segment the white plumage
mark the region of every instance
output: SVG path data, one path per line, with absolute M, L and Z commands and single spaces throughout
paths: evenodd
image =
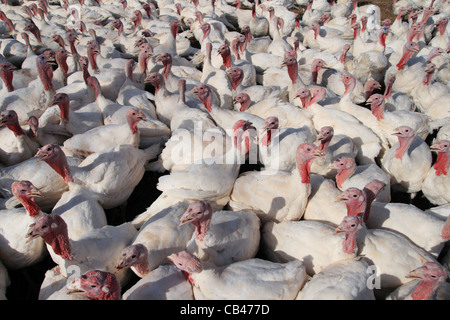
M 186 252 L 181 252 L 168 257 L 180 269 L 188 273 L 193 285 L 194 296 L 196 300 L 208 300 L 212 299 L 231 300 L 290 300 L 294 299 L 306 281 L 306 277 L 305 269 L 302 262 L 297 260 L 284 264 L 276 263 L 265 260 L 255 258 L 237 262 L 221 267 L 214 267 L 202 266 L 198 258 Z M 235 290 L 238 285 L 241 290 Z

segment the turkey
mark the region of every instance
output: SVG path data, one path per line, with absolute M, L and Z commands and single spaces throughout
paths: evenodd
M 61 216 L 49 214 L 36 219 L 30 226 L 26 236 L 28 242 L 41 237 L 45 242 L 50 255 L 55 263 L 59 266 L 59 270 L 63 276 L 68 277 L 71 273 L 75 271 L 81 274 L 94 269 L 99 269 L 105 271 L 114 272 L 117 259 L 119 258 L 124 247 L 128 246 L 137 232 L 135 228 L 131 223 L 127 223 L 117 226 L 107 226 L 93 230 L 85 234 L 77 240 L 70 239 L 68 235 L 67 225 Z M 120 281 L 125 281 L 127 277 L 126 270 L 118 274 Z
M 68 286 L 69 290 L 66 294 L 75 295 L 81 294 L 89 300 L 120 300 L 121 296 L 121 286 L 119 280 L 114 273 L 103 270 L 92 269 L 85 272 L 78 277 L 73 278 L 71 282 Z
M 311 166 L 311 173 L 317 173 L 329 179 L 333 179 L 336 175 L 336 169 L 333 169 L 332 165 L 335 160 L 344 157 L 355 158 L 357 154 L 357 150 L 352 140 L 347 135 L 335 135 L 333 126 L 325 126 L 320 129 L 315 143 L 318 143 L 321 150 L 324 154 L 324 156 L 316 159 Z
M 441 264 L 430 262 L 426 262 L 421 266 L 416 268 L 408 273 L 406 277 L 413 279 L 409 282 L 402 285 L 389 294 L 386 298 L 386 300 L 448 300 L 450 296 L 450 287 L 447 281 L 448 277 L 447 269 L 446 271 Z
M 356 249 L 352 242 L 352 234 L 347 232 L 344 236 L 335 232 L 336 226 L 331 223 L 323 221 L 305 220 L 295 221 L 269 222 L 264 225 L 262 232 L 262 250 L 270 261 L 285 262 L 299 259 L 304 263 L 308 275 L 312 276 L 320 272 L 330 264 L 343 260 L 351 259 L 356 256 Z
M 126 268 L 130 268 L 139 277 L 144 278 L 160 266 L 167 263 L 167 256 L 185 249 L 187 244 L 192 237 L 195 227 L 193 226 L 180 226 L 180 219 L 188 207 L 188 201 L 180 201 L 174 205 L 166 208 L 156 213 L 150 217 L 139 227 L 139 231 L 129 246 L 123 249 L 122 254 L 116 264 L 116 268 L 119 270 Z M 164 234 L 161 234 L 161 230 L 165 230 Z
M 227 265 L 235 262 L 254 258 L 258 252 L 260 239 L 260 221 L 257 215 L 250 211 L 229 211 L 225 210 L 213 212 L 211 205 L 204 201 L 196 201 L 191 203 L 183 215 L 180 219 L 180 226 L 191 222 L 195 227 L 195 233 L 190 241 L 186 245 L 186 251 L 198 257 L 202 262 L 217 266 Z
M 0 258 L 4 265 L 10 270 L 14 270 L 33 265 L 43 260 L 47 253 L 44 242 L 40 239 L 32 243 L 28 243 L 25 238 L 27 231 L 29 225 L 33 223 L 38 217 L 46 215 L 41 210 L 39 206 L 35 203 L 34 198 L 42 196 L 38 189 L 29 181 L 22 180 L 13 182 L 11 189 L 14 195 L 20 202 L 23 206 L 23 208 L 8 209 L 0 210 L 0 218 L 1 224 L 0 235 Z
M 4 127 L 0 131 L 2 143 L 0 145 L 0 162 L 6 166 L 12 166 L 28 159 L 32 157 L 40 146 L 30 135 L 23 130 L 19 123 L 19 119 L 17 113 L 13 110 L 0 111 L 0 126 Z
M 370 273 L 366 272 L 370 269 L 370 264 L 368 260 L 363 258 L 357 258 L 344 260 L 332 263 L 326 267 L 320 272 L 315 274 L 305 285 L 296 298 L 298 300 L 375 300 L 373 289 L 368 286 Z
M 391 187 L 393 191 L 398 190 L 409 193 L 412 199 L 421 190 L 423 182 L 431 166 L 432 160 L 429 146 L 419 137 L 418 137 L 413 129 L 407 126 L 400 126 L 391 133 L 398 137 L 398 142 L 387 150 L 382 160 L 382 167 L 391 177 Z M 412 176 L 410 172 L 416 172 Z
M 39 149 L 35 156 L 41 161 L 43 161 L 62 177 L 68 186 L 70 191 L 83 188 L 89 192 L 89 196 L 94 198 L 106 209 L 114 208 L 124 203 L 128 198 L 142 177 L 145 171 L 145 165 L 159 153 L 159 145 L 154 146 L 158 148 L 151 147 L 146 150 L 141 150 L 129 145 L 122 145 L 111 148 L 99 153 L 94 153 L 87 157 L 76 166 L 70 165 L 64 152 L 60 146 L 54 145 L 46 145 Z
M 380 94 L 373 94 L 366 101 L 370 106 L 372 113 L 378 121 L 379 127 L 382 131 L 384 136 L 388 141 L 390 146 L 394 145 L 399 140 L 394 136 L 392 134 L 393 130 L 405 124 L 412 128 L 417 134 L 421 138 L 425 141 L 431 130 L 429 123 L 430 118 L 420 112 L 416 112 L 405 110 L 385 111 L 385 97 Z
M 26 87 L 9 92 L 1 97 L 0 100 L 1 110 L 14 110 L 17 114 L 21 125 L 26 124 L 30 116 L 34 115 L 34 116 L 39 117 L 44 111 L 51 104 L 55 91 L 52 85 L 53 70 L 48 58 L 45 54 L 41 54 L 36 58 L 36 62 L 39 72 L 38 81 L 34 81 L 33 84 Z
M 270 221 L 297 220 L 302 217 L 311 191 L 309 170 L 310 164 L 315 158 L 320 157 L 322 153 L 319 148 L 311 144 L 305 143 L 299 145 L 296 150 L 296 168 L 292 172 L 280 171 L 272 169 L 260 171 L 250 171 L 242 173 L 236 180 L 230 198 L 229 206 L 235 211 L 244 210 L 251 210 L 255 212 L 263 222 Z
M 376 165 L 372 164 L 366 165 L 357 165 L 354 159 L 349 157 L 340 157 L 332 163 L 332 168 L 336 169 L 337 173 L 335 177 L 337 187 L 343 191 L 344 190 L 350 187 L 354 187 L 362 189 L 371 181 L 375 179 L 382 181 L 386 185 L 383 191 L 377 196 L 377 200 L 383 202 L 390 202 L 391 198 L 390 185 L 390 176 Z
M 174 265 L 184 273 L 192 283 L 195 300 L 208 300 L 212 299 L 225 300 L 267 300 L 293 300 L 303 286 L 307 278 L 304 266 L 302 262 L 297 260 L 282 264 L 256 258 L 241 261 L 219 267 L 214 267 L 202 264 L 197 257 L 185 251 L 170 255 L 168 258 Z M 235 290 L 238 284 L 240 290 Z
M 76 155 L 87 156 L 94 153 L 104 151 L 112 147 L 127 144 L 139 149 L 140 141 L 140 133 L 138 127 L 139 121 L 145 121 L 146 117 L 144 113 L 141 109 L 134 107 L 126 109 L 126 114 L 127 124 L 110 124 L 93 128 L 83 133 L 80 133 L 68 139 L 64 143 L 63 148 L 68 155 Z
M 367 229 L 359 216 L 346 216 L 341 223 L 336 229 L 339 232 L 345 232 L 353 235 L 349 238 L 350 243 L 349 245 L 357 250 L 357 254 L 365 257 L 370 260 L 371 264 L 376 266 L 377 275 L 381 289 L 386 288 L 395 288 L 409 281 L 406 276 L 410 270 L 419 267 L 426 261 L 437 262 L 435 258 L 424 250 L 414 245 L 411 241 L 401 234 L 392 231 L 381 229 Z M 396 256 L 398 263 L 392 264 L 392 256 Z
M 184 275 L 173 265 L 162 265 L 154 270 L 134 284 L 133 286 L 125 291 L 122 296 L 122 300 L 194 300 L 193 290 L 191 285 Z
M 296 167 L 296 155 L 292 147 L 292 146 L 307 143 L 313 143 L 315 139 L 315 132 L 307 128 L 302 127 L 298 128 L 279 128 L 279 119 L 274 116 L 270 116 L 265 119 L 265 124 L 264 131 L 261 135 L 259 149 L 260 161 L 264 166 L 265 169 L 273 169 L 291 172 Z
M 439 140 L 430 146 L 430 150 L 438 153 L 436 161 L 429 170 L 423 182 L 421 190 L 426 198 L 434 205 L 444 205 L 450 203 L 449 190 L 450 183 L 448 174 L 450 157 L 450 140 Z
M 375 163 L 375 159 L 380 154 L 382 147 L 379 137 L 369 128 L 364 125 L 355 117 L 343 111 L 332 108 L 328 108 L 319 104 L 319 101 L 325 98 L 326 88 L 316 86 L 309 90 L 303 87 L 296 92 L 296 97 L 300 99 L 302 107 L 311 112 L 312 120 L 317 131 L 324 126 L 332 126 L 337 134 L 343 134 L 351 138 L 356 146 L 358 151 L 356 158 L 359 164 L 368 164 Z

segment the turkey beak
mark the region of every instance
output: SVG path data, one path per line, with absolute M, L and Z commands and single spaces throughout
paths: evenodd
M 339 225 L 340 226 L 337 226 L 335 230 L 335 234 L 337 234 L 346 232 L 346 230 Z
M 194 220 L 194 215 L 196 214 L 189 211 L 186 211 L 182 216 L 180 219 L 180 223 L 179 226 L 186 224 Z
M 321 133 L 319 133 L 318 137 L 317 135 L 317 140 L 321 141 L 322 140 L 326 137 Z
M 408 275 L 404 276 L 407 278 L 422 279 L 423 279 L 422 267 L 419 267 L 409 272 Z
M 31 190 L 29 191 L 29 195 L 33 197 L 42 197 L 42 193 L 39 189 L 34 186 L 31 186 Z
M 126 262 L 126 259 L 121 258 L 115 266 L 116 270 L 116 272 L 117 272 L 129 266 L 128 265 Z
M 167 256 L 167 261 L 173 264 L 175 264 L 175 262 L 174 255 L 176 254 L 172 254 L 172 255 Z
M 432 151 L 436 151 L 437 152 L 441 151 L 441 147 L 437 144 L 434 144 L 430 146 L 430 150 Z
M 401 133 L 397 127 L 395 130 L 394 128 L 394 133 L 393 131 L 392 135 L 400 135 Z
M 38 158 L 36 162 L 40 162 L 42 160 L 46 160 L 44 159 L 48 156 L 46 154 L 42 153 L 43 152 L 39 149 L 35 155 L 34 157 Z
M 347 196 L 346 197 L 345 193 L 341 193 L 343 194 L 338 195 L 335 202 L 345 201 L 349 200 Z
M 67 286 L 69 290 L 66 294 L 84 294 L 85 292 L 81 287 L 80 278 L 74 278 L 71 283 L 67 285 Z
M 35 224 L 34 223 L 30 225 L 28 231 L 26 235 L 26 239 L 27 237 L 26 243 L 28 243 L 37 238 L 40 236 L 34 229 Z
M 316 158 L 324 156 L 324 152 L 318 148 L 316 148 L 313 153 L 313 158 Z
M 337 165 L 335 163 L 331 163 L 328 168 L 329 169 L 338 169 Z

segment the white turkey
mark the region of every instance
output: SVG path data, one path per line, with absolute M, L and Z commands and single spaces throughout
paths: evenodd
M 448 300 L 450 296 L 450 287 L 447 281 L 448 277 L 448 273 L 441 264 L 430 262 L 423 263 L 423 265 L 412 270 L 407 274 L 407 278 L 411 278 L 411 281 L 402 285 L 397 288 L 386 297 L 387 300 Z
M 432 160 L 429 146 L 419 137 L 418 137 L 413 129 L 407 126 L 400 126 L 394 130 L 392 134 L 397 135 L 399 141 L 391 147 L 384 155 L 381 166 L 391 177 L 391 190 L 398 190 L 409 193 L 412 199 L 421 189 L 423 182 L 431 166 Z M 416 173 L 413 175 L 409 174 L 412 172 Z
M 57 264 L 62 275 L 68 277 L 74 271 L 81 274 L 94 269 L 98 269 L 111 272 L 115 272 L 115 263 L 120 256 L 122 249 L 130 244 L 137 231 L 131 223 L 127 223 L 117 226 L 107 226 L 93 230 L 85 234 L 76 240 L 69 239 L 67 226 L 63 218 L 57 215 L 49 214 L 36 219 L 30 226 L 26 236 L 28 241 L 32 241 L 38 238 L 42 238 L 45 242 L 52 259 Z M 117 275 L 124 282 L 127 277 L 126 270 Z
M 378 166 L 374 164 L 364 165 L 357 165 L 354 159 L 349 157 L 341 157 L 333 161 L 332 168 L 336 169 L 337 173 L 335 177 L 337 187 L 342 190 L 352 187 L 363 189 L 368 183 L 374 179 L 377 179 L 383 182 L 386 186 L 382 192 L 377 196 L 377 200 L 384 202 L 390 202 L 391 198 L 390 185 L 391 177 Z
M 33 199 L 42 195 L 36 187 L 29 181 L 21 180 L 23 181 L 15 181 L 12 185 L 12 191 L 14 195 L 22 203 L 23 208 L 5 209 L 0 211 L 1 228 L 0 229 L 1 238 L 0 247 L 0 258 L 3 263 L 8 269 L 13 270 L 27 267 L 35 264 L 43 260 L 47 253 L 43 241 L 40 239 L 33 243 L 28 243 L 25 238 L 29 225 L 33 223 L 39 217 L 45 215 Z
M 76 155 L 87 156 L 96 152 L 101 152 L 115 146 L 118 146 L 124 144 L 130 145 L 138 149 L 140 145 L 140 133 L 138 127 L 139 121 L 146 121 L 147 119 L 143 111 L 136 107 L 131 107 L 126 110 L 126 116 L 127 124 L 111 124 L 95 127 L 83 133 L 80 133 L 66 140 L 63 145 L 65 152 L 69 155 Z
M 89 192 L 89 196 L 95 198 L 106 209 L 114 208 L 124 203 L 131 194 L 134 188 L 144 175 L 145 167 L 148 161 L 156 157 L 159 152 L 159 146 L 155 144 L 156 148 L 151 147 L 145 150 L 141 150 L 129 145 L 122 145 L 111 148 L 101 152 L 92 154 L 76 165 L 71 165 L 68 161 L 66 156 L 60 146 L 56 145 L 46 145 L 39 149 L 35 157 L 38 157 L 40 161 L 43 161 L 62 177 L 67 185 L 70 191 L 79 188 L 83 188 Z
M 122 253 L 116 264 L 116 268 L 119 270 L 126 268 L 130 268 L 139 277 L 143 278 L 150 274 L 161 265 L 167 264 L 167 256 L 185 249 L 188 242 L 192 237 L 195 227 L 193 226 L 180 226 L 180 219 L 189 205 L 187 201 L 180 201 L 174 205 L 166 208 L 156 213 L 150 217 L 139 227 L 139 231 L 129 246 L 123 249 Z M 164 230 L 163 235 L 160 230 Z
M 214 212 L 210 204 L 204 201 L 195 201 L 190 204 L 186 211 L 180 219 L 180 224 L 192 223 L 195 227 L 195 233 L 186 246 L 186 251 L 195 255 L 203 262 L 217 266 L 227 265 L 234 262 L 250 259 L 255 257 L 259 249 L 260 235 L 260 221 L 257 215 L 251 211 L 233 211 L 223 210 Z
M 219 267 L 212 267 L 207 265 L 203 265 L 197 257 L 185 251 L 168 256 L 168 258 L 171 262 L 186 275 L 193 285 L 194 296 L 196 300 L 224 299 L 227 300 L 256 300 L 260 299 L 279 300 L 293 300 L 303 286 L 307 278 L 304 265 L 301 261 L 297 260 L 286 263 L 277 263 L 257 258 L 245 260 Z M 236 290 L 236 286 L 239 286 L 239 290 Z
M 300 292 L 296 299 L 299 300 L 375 300 L 374 290 L 368 286 L 370 273 L 366 272 L 370 267 L 369 261 L 363 258 L 357 258 L 344 260 L 332 263 L 316 274 L 308 281 Z
M 425 178 L 422 185 L 422 191 L 425 197 L 434 205 L 444 205 L 450 203 L 450 198 L 448 197 L 450 184 L 450 179 L 448 174 L 450 157 L 450 140 L 439 140 L 430 146 L 430 150 L 438 153 L 436 161 L 430 169 Z
M 133 286 L 125 291 L 122 296 L 122 300 L 194 300 L 193 290 L 191 285 L 184 275 L 173 265 L 162 265 L 154 270 L 134 284 Z
M 253 211 L 259 216 L 262 221 L 298 220 L 302 217 L 311 191 L 309 170 L 311 161 L 323 154 L 315 145 L 304 143 L 296 147 L 296 167 L 290 172 L 276 170 L 272 169 L 260 171 L 250 171 L 242 173 L 236 180 L 230 198 L 229 206 L 235 211 L 248 209 Z
M 417 246 L 404 236 L 396 232 L 382 229 L 367 229 L 358 216 L 346 216 L 337 228 L 338 232 L 353 232 L 351 239 L 351 247 L 356 249 L 358 255 L 362 255 L 371 261 L 372 264 L 376 266 L 377 277 L 379 277 L 379 282 L 380 288 L 394 288 L 409 281 L 406 276 L 410 270 L 419 267 L 426 261 L 437 262 L 433 256 Z M 393 264 L 392 256 L 399 258 Z

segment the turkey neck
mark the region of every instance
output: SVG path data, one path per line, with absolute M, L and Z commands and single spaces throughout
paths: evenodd
M 30 216 L 31 217 L 35 217 L 39 215 L 40 215 L 41 211 L 40 208 L 34 201 L 31 197 L 25 197 L 21 196 L 20 195 L 19 200 L 26 210 Z
M 59 103 L 58 105 L 61 113 L 61 118 L 66 121 L 69 121 L 69 113 L 70 101 L 68 100 L 64 100 L 64 101 Z
M 344 239 L 342 243 L 342 249 L 345 253 L 350 254 L 356 254 L 358 249 L 357 246 L 357 232 L 346 232 L 345 235 Z
M 436 174 L 437 176 L 442 175 L 447 175 L 449 166 L 450 155 L 449 152 L 439 152 L 437 158 L 436 162 L 433 167 L 436 171 Z
M 433 295 L 440 285 L 442 283 L 440 282 L 420 281 L 418 285 L 415 288 L 411 296 L 414 300 L 429 300 Z
M 297 168 L 300 175 L 301 181 L 304 184 L 309 184 L 310 182 L 310 169 L 314 158 L 310 159 L 312 158 L 297 157 Z
M 291 80 L 292 84 L 296 84 L 297 83 L 298 69 L 298 63 L 293 63 L 286 66 L 287 68 L 288 74 Z
M 204 216 L 201 220 L 195 221 L 192 222 L 196 229 L 195 233 L 198 240 L 203 241 L 204 238 L 210 226 L 212 215 L 212 209 L 210 209 L 208 214 Z
M 57 157 L 52 161 L 46 161 L 50 167 L 54 170 L 63 178 L 66 183 L 73 182 L 73 180 L 71 176 L 69 167 L 66 156 L 62 154 L 61 155 Z M 61 152 L 62 153 L 62 149 Z
M 344 63 L 345 63 L 346 57 L 349 50 L 349 47 L 348 49 L 346 48 L 345 48 L 341 55 L 339 59 L 339 62 Z
M 396 150 L 395 154 L 395 158 L 399 159 L 401 160 L 411 145 L 415 138 L 415 135 L 410 136 L 412 137 L 398 137 L 399 143 L 399 145 Z
M 390 98 L 392 94 L 392 89 L 394 81 L 390 80 L 388 80 L 386 84 L 386 86 L 385 91 L 383 95 L 385 99 L 386 100 Z
M 87 52 L 88 59 L 91 66 L 93 70 L 98 72 L 97 58 L 98 54 L 94 52 L 93 52 L 91 48 L 89 48 Z
M 385 104 L 382 100 L 379 104 L 374 104 L 372 103 L 371 107 L 371 111 L 372 113 L 377 119 L 379 121 L 383 119 L 384 119 L 384 112 Z
M 336 183 L 339 188 L 342 188 L 342 184 L 350 177 L 353 175 L 356 170 L 356 166 L 352 166 L 351 168 L 339 170 L 338 170 L 335 180 L 336 178 Z
M 272 137 L 272 130 L 270 129 L 266 131 L 263 137 L 261 142 L 263 146 L 268 146 L 270 144 Z
M 47 234 L 42 236 L 43 240 L 49 245 L 51 246 L 55 254 L 56 254 L 67 260 L 73 260 L 71 253 L 71 246 L 68 234 L 68 231 L 66 223 L 64 221 L 59 223 L 57 228 L 51 232 Z
M 406 49 L 403 54 L 401 58 L 397 64 L 396 67 L 397 65 L 398 70 L 400 70 L 404 69 L 404 67 L 409 59 L 412 57 L 414 51 Z
M 24 132 L 22 128 L 21 127 L 18 122 L 15 123 L 10 125 L 6 125 L 8 128 L 9 129 L 14 133 L 15 137 L 21 136 L 24 135 Z
M 148 252 L 149 251 L 145 250 L 147 252 L 142 253 L 142 255 L 136 264 L 134 264 L 134 267 L 139 274 L 145 275 L 149 273 L 150 272 L 149 268 L 148 259 Z
M 429 85 L 431 82 L 434 71 L 433 69 L 432 71 L 426 72 L 426 74 L 424 78 L 423 83 L 425 86 Z
M 68 65 L 66 59 L 66 57 L 63 57 L 59 54 L 57 54 L 56 57 L 56 61 L 58 65 L 58 66 L 61 70 L 63 72 L 64 76 L 67 76 L 68 72 Z
M 41 81 L 44 87 L 44 90 L 47 91 L 51 90 L 53 87 L 52 85 L 53 71 L 52 67 L 49 65 L 44 65 L 40 62 L 38 60 L 37 64 L 38 74 Z
M 231 55 L 229 51 L 230 50 L 226 50 L 226 51 L 221 53 L 222 59 L 223 59 L 223 63 L 226 68 L 227 69 L 231 68 Z
M 358 216 L 362 218 L 365 216 L 366 208 L 366 203 L 367 199 L 364 200 L 366 201 L 359 201 L 355 203 L 346 202 L 347 211 L 347 215 L 352 216 Z
M 167 81 L 168 76 L 169 76 L 171 71 L 172 63 L 171 59 L 167 59 L 164 63 L 163 67 L 164 75 L 164 76 Z
M 319 147 L 322 152 L 326 152 L 327 149 L 329 145 L 332 138 L 332 136 L 329 137 L 321 140 L 320 143 Z
M 8 91 L 9 92 L 10 92 L 14 91 L 14 87 L 12 82 L 13 80 L 13 71 L 11 70 L 4 70 L 4 71 L 0 73 L 0 76 L 2 80 Z

